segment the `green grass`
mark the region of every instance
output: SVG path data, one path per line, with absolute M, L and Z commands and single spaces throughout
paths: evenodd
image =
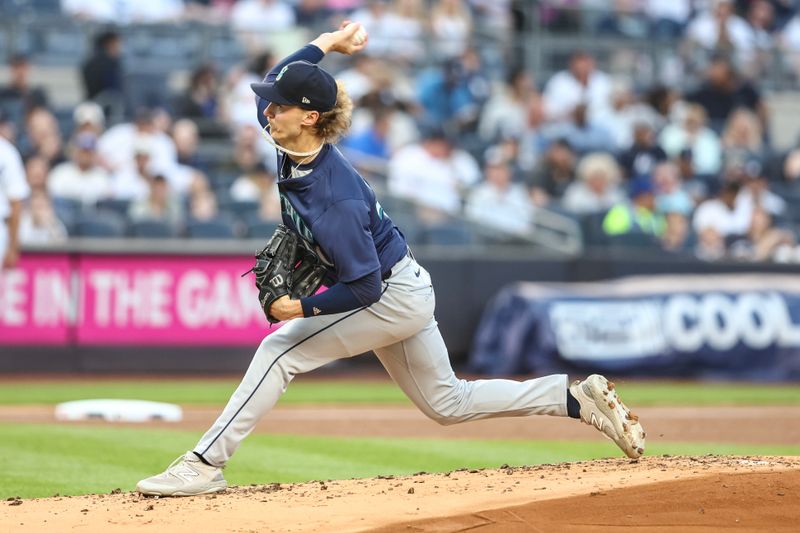
M 537 441 L 505 441 L 306 437 L 253 434 L 243 444 L 226 470 L 226 478 L 233 484 L 284 482 L 410 474 L 419 471 L 437 472 L 463 468 L 495 468 L 505 463 L 513 465 L 550 463 L 621 456 L 614 445 L 601 439 L 589 442 Z M 160 472 L 180 453 L 194 446 L 201 433 L 195 432 L 117 427 L 98 427 L 55 425 L 22 425 L 0 424 L 0 500 L 17 495 L 24 498 L 108 492 L 115 488 L 132 491 L 139 479 Z M 800 446 L 771 446 L 685 443 L 654 443 L 649 449 L 648 454 L 735 454 L 800 455 Z
M 0 382 L 0 405 L 43 404 L 54 404 L 65 401 L 92 398 L 122 398 L 161 401 L 190 405 L 220 405 L 225 403 L 238 384 L 237 379 L 190 379 L 142 381 L 99 378 L 95 380 L 65 381 L 36 381 Z M 774 405 L 800 405 L 800 389 L 797 385 L 720 383 L 618 382 L 619 388 L 626 403 L 633 406 Z M 282 404 L 336 403 L 347 404 L 411 404 L 392 381 L 358 380 L 342 380 L 326 381 L 300 378 L 291 384 L 281 401 Z

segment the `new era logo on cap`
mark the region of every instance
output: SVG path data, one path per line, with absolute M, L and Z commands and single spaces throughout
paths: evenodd
M 295 61 L 281 67 L 276 74 L 273 70 L 264 82 L 251 84 L 251 88 L 260 97 L 269 102 L 281 105 L 297 106 L 322 112 L 329 111 L 335 107 L 338 90 L 334 77 L 317 65 L 304 61 Z

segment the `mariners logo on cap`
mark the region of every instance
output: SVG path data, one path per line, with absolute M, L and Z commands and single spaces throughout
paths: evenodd
M 311 101 L 306 97 L 302 97 L 302 100 L 301 100 L 303 104 L 311 104 Z
M 284 66 L 279 73 L 276 78 L 276 81 L 281 79 L 284 74 L 288 69 L 288 65 L 286 66 Z

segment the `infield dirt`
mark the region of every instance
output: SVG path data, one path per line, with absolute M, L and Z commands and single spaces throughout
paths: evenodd
M 129 493 L 7 501 L 0 503 L 0 529 L 11 531 L 144 531 L 197 532 L 201 531 L 268 532 L 447 532 L 598 531 L 623 526 L 628 531 L 794 531 L 800 514 L 800 458 L 778 457 L 705 457 L 698 458 L 680 457 L 649 457 L 637 462 L 621 459 L 483 470 L 457 471 L 445 474 L 418 474 L 413 476 L 235 487 L 223 494 L 179 499 L 153 499 Z

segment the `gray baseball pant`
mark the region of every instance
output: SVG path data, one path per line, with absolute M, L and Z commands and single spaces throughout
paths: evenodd
M 486 418 L 537 415 L 566 416 L 566 392 L 568 384 L 566 375 L 552 375 L 520 382 L 503 379 L 467 381 L 456 378 L 434 316 L 435 297 L 429 273 L 408 255 L 394 266 L 391 276 L 384 282 L 380 300 L 368 307 L 338 314 L 292 320 L 262 341 L 242 381 L 217 420 L 193 450 L 210 463 L 217 466 L 224 465 L 263 415 L 272 408 L 295 375 L 313 370 L 332 361 L 373 350 L 391 377 L 424 414 L 443 425 Z

